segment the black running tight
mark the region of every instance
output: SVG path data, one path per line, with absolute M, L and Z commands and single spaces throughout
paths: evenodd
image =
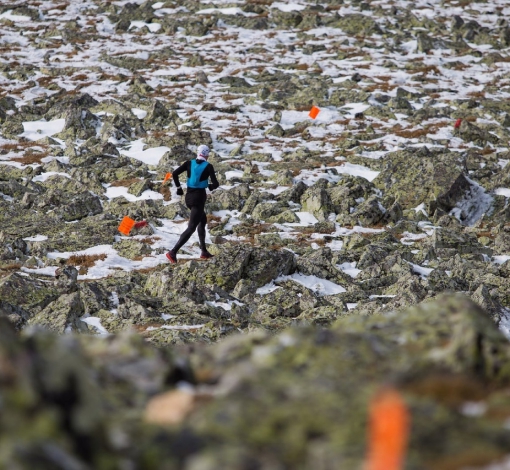
M 206 195 L 205 190 L 197 191 L 187 192 L 185 200 L 187 206 L 191 212 L 187 229 L 182 233 L 178 241 L 173 249 L 175 253 L 186 243 L 196 230 L 198 234 L 200 246 L 202 250 L 206 250 L 205 240 L 207 219 L 204 208 L 205 208 Z

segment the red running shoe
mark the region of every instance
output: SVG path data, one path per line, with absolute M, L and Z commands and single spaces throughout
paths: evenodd
M 200 257 L 200 259 L 209 259 L 213 257 L 213 255 L 206 250 L 202 250 Z
M 177 262 L 177 258 L 176 253 L 172 250 L 165 254 L 167 258 L 171 264 L 176 264 Z

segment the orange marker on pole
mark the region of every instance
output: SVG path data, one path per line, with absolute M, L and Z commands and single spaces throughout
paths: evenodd
M 319 113 L 320 111 L 320 109 L 318 107 L 314 106 L 313 105 L 309 113 L 309 117 L 313 119 L 315 119 Z
M 372 401 L 370 405 L 369 427 L 369 445 L 367 463 L 364 470 L 402 470 L 404 466 L 405 453 L 409 435 L 409 413 L 403 399 L 398 391 L 391 389 L 386 389 L 377 394 Z
M 166 173 L 165 177 L 164 178 L 163 183 L 164 183 L 172 177 L 172 173 Z
M 127 236 L 135 225 L 135 221 L 126 215 L 121 222 L 118 228 L 119 232 Z

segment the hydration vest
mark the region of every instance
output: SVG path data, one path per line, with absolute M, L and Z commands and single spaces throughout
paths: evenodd
M 202 177 L 203 172 L 209 163 L 204 160 L 197 161 L 195 158 L 191 162 L 191 167 L 190 176 L 187 180 L 187 187 L 196 189 L 199 188 L 204 189 L 208 187 L 208 178 L 200 182 L 201 175 Z

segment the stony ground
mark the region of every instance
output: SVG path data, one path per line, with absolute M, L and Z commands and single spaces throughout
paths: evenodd
M 10 468 L 41 468 L 316 469 L 359 468 L 364 458 L 367 402 L 381 384 L 388 383 L 402 391 L 414 417 L 406 469 L 506 469 L 509 444 L 510 314 L 510 157 L 508 145 L 510 122 L 510 10 L 505 1 L 327 1 L 149 2 L 59 1 L 0 2 L 0 317 L 0 412 L 7 410 L 0 424 L 0 461 Z M 211 159 L 221 184 L 208 198 L 208 245 L 215 258 L 200 262 L 196 236 L 182 251 L 177 266 L 168 266 L 165 256 L 185 227 L 188 211 L 165 175 L 191 156 L 202 142 L 212 147 Z M 150 224 L 124 237 L 116 230 L 124 215 Z M 321 108 L 316 120 L 307 116 L 312 105 Z

